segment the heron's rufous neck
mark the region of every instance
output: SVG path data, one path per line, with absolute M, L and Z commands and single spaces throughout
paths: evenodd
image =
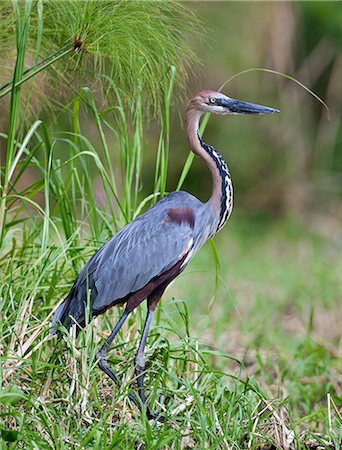
M 186 126 L 186 131 L 188 140 L 191 150 L 205 161 L 211 172 L 213 182 L 212 193 L 210 201 L 213 205 L 218 217 L 218 229 L 220 229 L 228 219 L 232 209 L 233 199 L 232 185 L 228 168 L 222 156 L 212 147 L 208 146 L 201 141 L 198 133 L 200 120 L 201 117 L 204 113 L 196 108 L 190 103 L 187 109 L 185 122 Z

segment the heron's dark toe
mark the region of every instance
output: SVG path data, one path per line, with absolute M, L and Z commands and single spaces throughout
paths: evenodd
M 135 405 L 141 409 L 141 402 L 140 398 L 136 395 L 133 393 L 131 391 L 128 395 L 128 398 L 133 401 Z
M 151 420 L 153 419 L 158 421 L 162 423 L 164 423 L 166 419 L 165 418 L 165 417 L 157 413 L 152 412 L 148 407 L 146 410 L 146 414 L 148 419 Z
M 146 417 L 150 420 L 156 420 L 162 423 L 165 422 L 165 417 L 157 413 L 152 412 L 148 406 L 143 405 L 141 399 L 135 394 L 131 392 L 128 395 L 129 399 L 133 401 L 140 410 L 140 411 L 145 408 L 146 408 Z

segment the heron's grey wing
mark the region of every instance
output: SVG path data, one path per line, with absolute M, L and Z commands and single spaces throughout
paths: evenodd
M 171 268 L 185 255 L 193 251 L 192 244 L 196 237 L 194 231 L 196 227 L 195 221 L 202 204 L 196 198 L 185 192 L 176 192 L 168 195 L 161 200 L 152 208 L 121 230 L 93 255 L 75 281 L 68 295 L 58 307 L 52 321 L 51 335 L 56 333 L 55 324 L 61 323 L 68 328 L 75 321 L 82 323 L 84 319 L 87 291 L 91 292 L 90 300 L 92 305 L 93 313 L 100 313 L 119 300 L 141 289 L 151 280 Z
M 173 266 L 189 251 L 192 245 L 195 216 L 194 211 L 190 208 L 153 208 L 131 223 L 114 236 L 102 249 L 93 278 L 97 294 L 92 306 L 94 311 L 100 311 L 112 304 L 116 299 L 120 299 L 143 288 L 148 282 Z

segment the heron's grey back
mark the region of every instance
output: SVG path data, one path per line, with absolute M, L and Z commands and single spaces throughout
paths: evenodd
M 77 278 L 69 294 L 57 310 L 53 319 L 52 325 L 61 322 L 67 327 L 71 325 L 70 316 L 77 321 L 84 320 L 84 312 L 88 288 L 91 292 L 91 302 L 93 314 L 97 314 L 114 304 L 116 300 L 120 300 L 144 287 L 151 280 L 175 265 L 184 254 L 184 252 L 189 251 L 193 241 L 196 213 L 204 205 L 193 196 L 185 192 L 176 192 L 168 195 L 145 213 L 126 226 L 115 235 L 101 248 L 93 255 Z M 176 220 L 169 211 L 184 211 L 185 209 L 191 213 L 187 220 Z

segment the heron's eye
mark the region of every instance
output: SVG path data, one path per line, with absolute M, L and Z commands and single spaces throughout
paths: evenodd
M 215 104 L 216 102 L 216 98 L 213 98 L 213 97 L 209 99 L 210 103 Z

